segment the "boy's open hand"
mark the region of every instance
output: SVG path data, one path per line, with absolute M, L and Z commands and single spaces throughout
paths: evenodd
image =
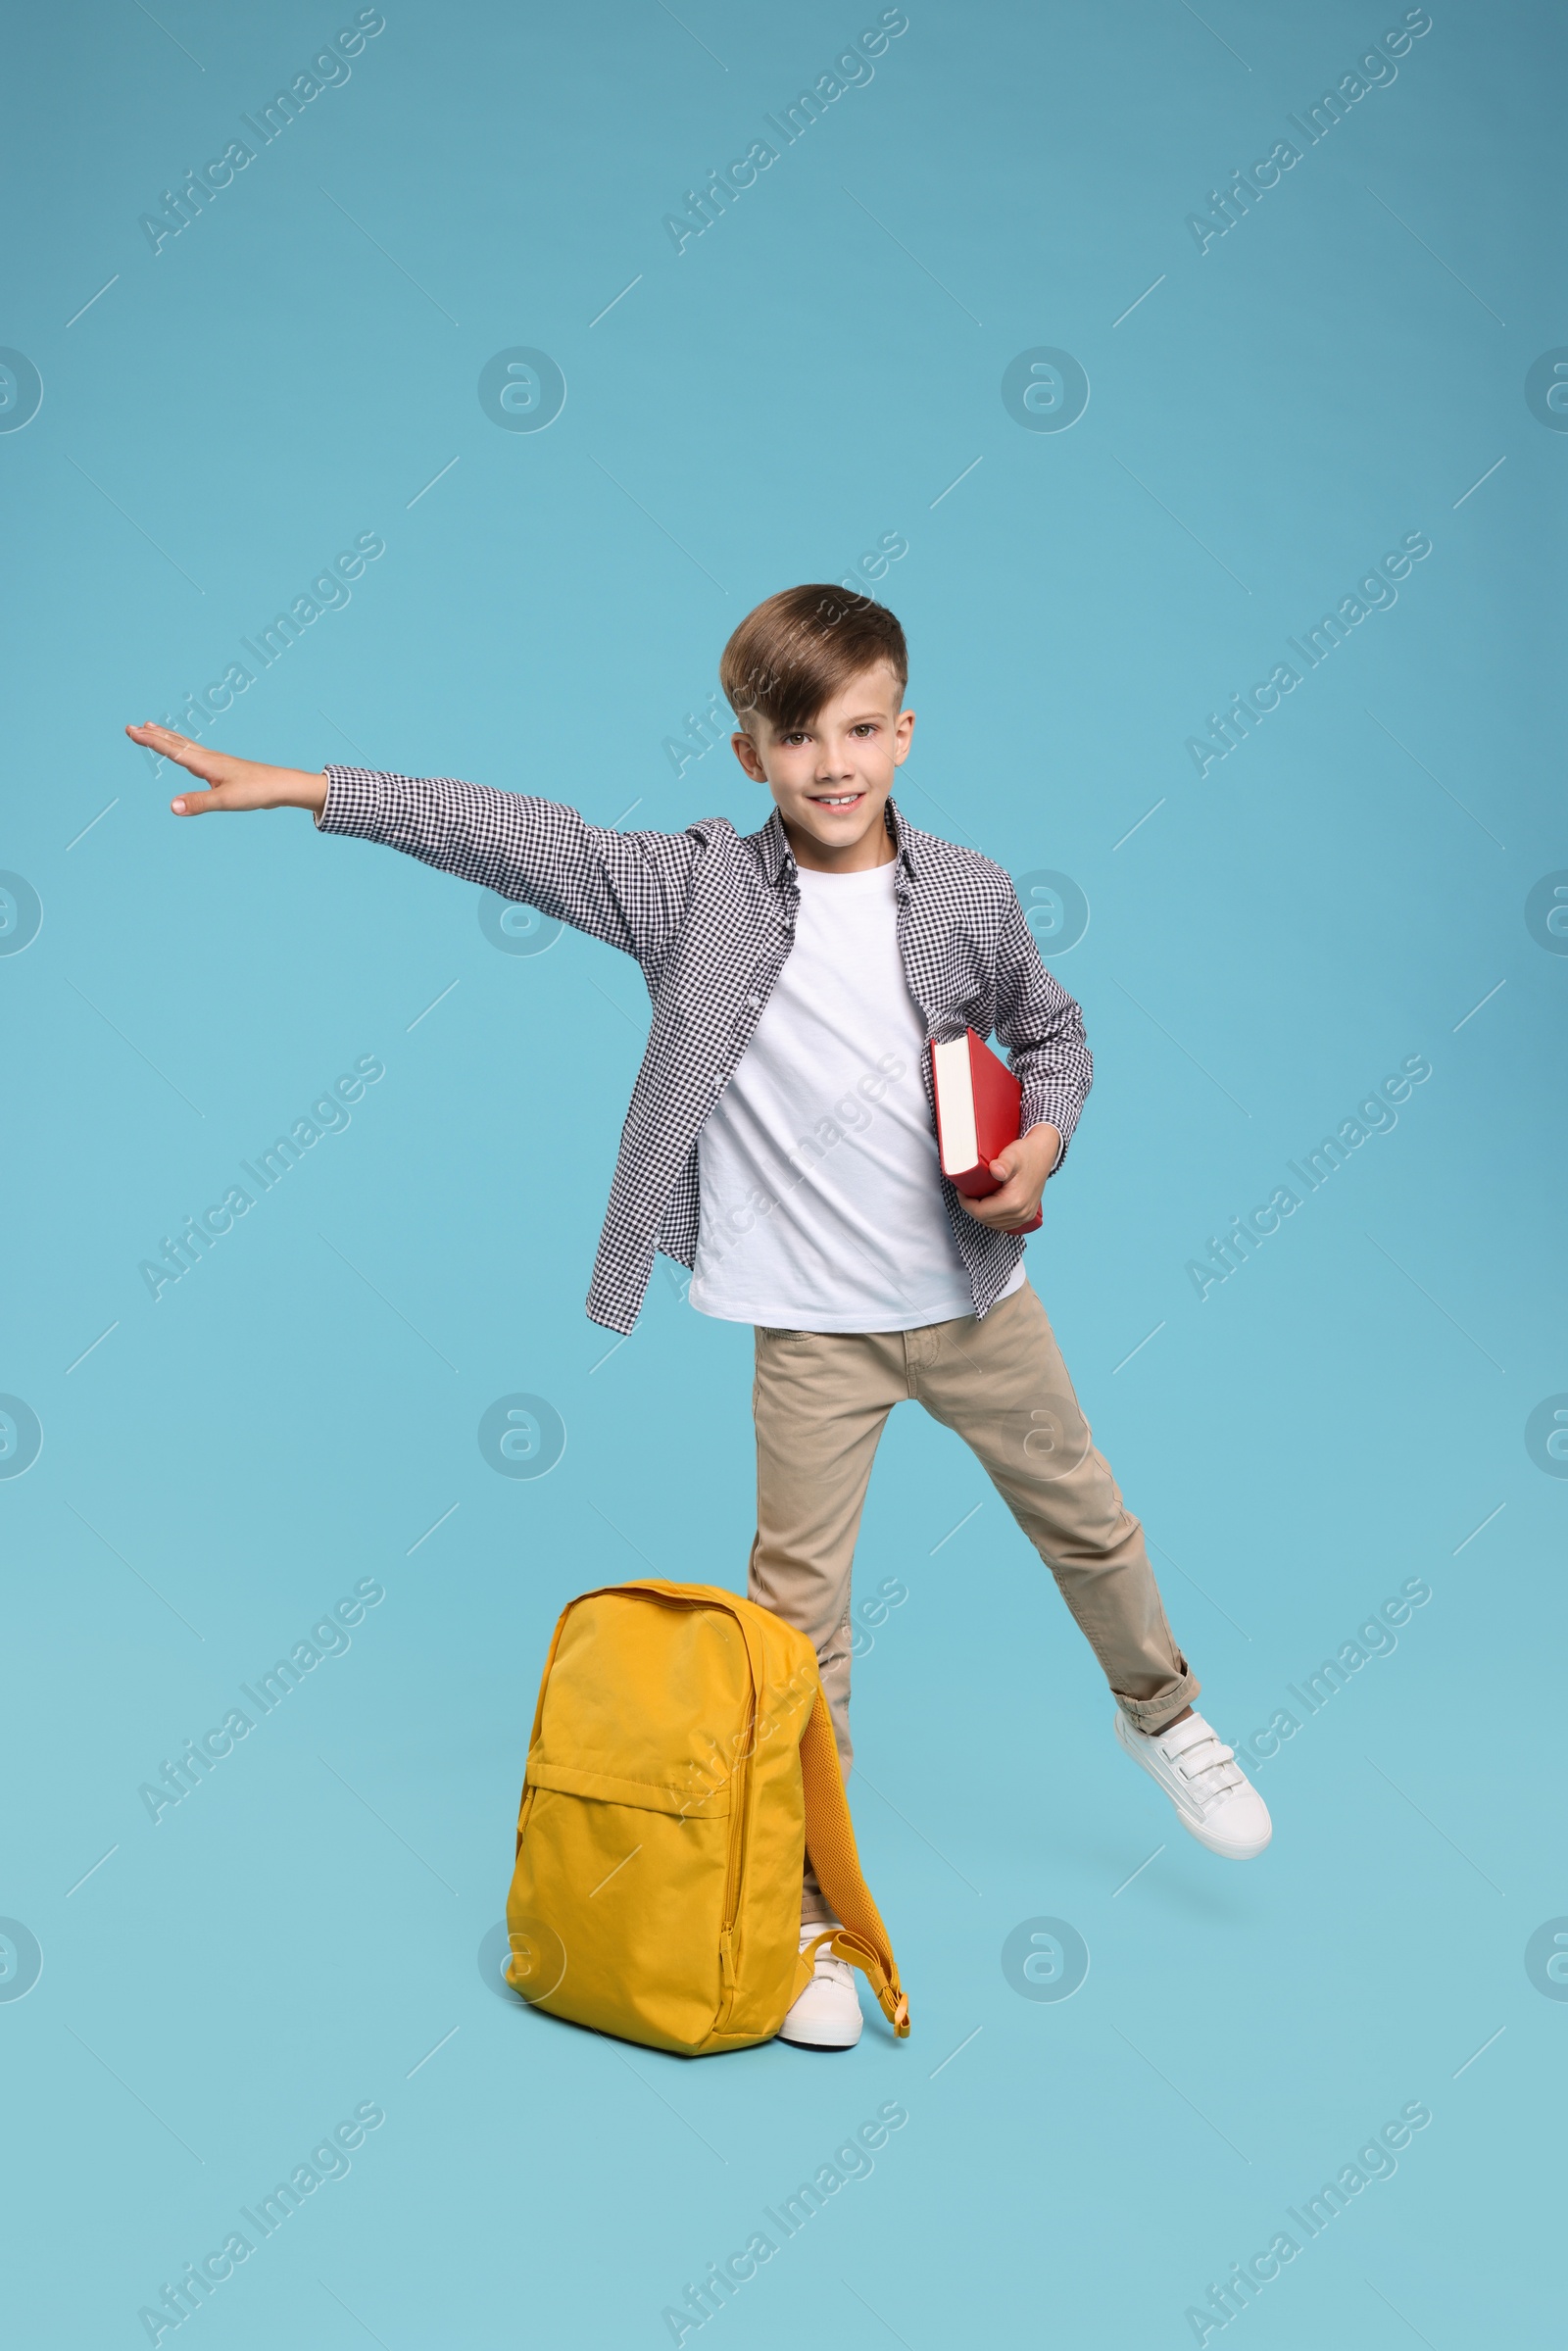
M 327 788 L 326 774 L 270 765 L 235 758 L 208 749 L 160 724 L 145 722 L 125 727 L 130 739 L 188 770 L 208 788 L 176 797 L 170 803 L 173 813 L 182 816 L 214 810 L 237 811 L 294 806 L 318 812 L 324 806 Z
M 980 1200 L 959 1195 L 962 1205 L 973 1218 L 992 1229 L 1014 1232 L 1029 1226 L 1040 1209 L 1043 1192 L 1060 1151 L 1060 1133 L 1051 1124 L 1038 1124 L 1009 1146 L 990 1165 L 1000 1189 Z

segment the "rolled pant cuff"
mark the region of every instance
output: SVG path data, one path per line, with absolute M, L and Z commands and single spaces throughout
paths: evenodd
M 1152 1735 L 1163 1729 L 1188 1706 L 1195 1703 L 1202 1686 L 1190 1668 L 1185 1668 L 1179 1681 L 1155 1698 L 1139 1700 L 1115 1692 L 1119 1706 L 1140 1732 Z

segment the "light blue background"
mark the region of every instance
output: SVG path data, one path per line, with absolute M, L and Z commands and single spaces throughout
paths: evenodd
M 618 0 L 587 12 L 387 4 L 384 31 L 156 258 L 137 223 L 354 14 L 166 0 L 13 24 L 7 343 L 42 371 L 42 409 L 1 443 L 13 678 L 0 861 L 40 894 L 42 931 L 1 966 L 9 1125 L 2 1387 L 40 1416 L 42 1454 L 1 1493 L 5 1642 L 3 1910 L 42 1943 L 42 1979 L 1 2011 L 15 2340 L 102 2347 L 146 2340 L 136 2314 L 364 2100 L 386 2124 L 213 2298 L 209 2347 L 668 2342 L 661 2314 L 890 2097 L 910 2121 L 714 2323 L 732 2344 L 1194 2341 L 1185 2313 L 1410 2100 L 1434 2122 L 1247 2313 L 1252 2349 L 1555 2340 L 1562 2004 L 1526 1978 L 1527 1937 L 1567 1909 L 1556 1714 L 1566 1487 L 1526 1453 L 1529 1412 L 1564 1389 L 1560 957 L 1526 931 L 1526 893 L 1568 860 L 1549 668 L 1565 440 L 1526 407 L 1526 368 L 1568 338 L 1559 287 L 1561 18 L 1544 6 L 1441 7 L 1398 70 L 1204 253 L 1184 223 L 1402 12 L 1142 0 L 1115 11 L 910 0 L 908 30 L 678 257 L 661 220 L 817 76 L 877 10 Z M 1085 891 L 1089 931 L 1054 968 L 1084 1004 L 1097 1086 L 1029 1260 L 1101 1443 L 1152 1539 L 1171 1615 L 1226 1736 L 1249 1735 L 1408 1577 L 1433 1599 L 1261 1773 L 1276 1842 L 1246 1869 L 1201 1852 L 1113 1748 L 1106 1691 L 1046 1575 L 960 1445 L 910 1409 L 885 1441 L 857 1575 L 909 1586 L 858 1669 L 858 1830 L 912 1998 L 914 2036 L 818 2062 L 777 2047 L 694 2066 L 550 2026 L 482 1986 L 474 1955 L 501 1913 L 535 1678 L 562 1600 L 629 1572 L 742 1583 L 751 1523 L 748 1333 L 695 1317 L 662 1260 L 638 1333 L 615 1350 L 581 1306 L 646 1010 L 633 967 L 568 933 L 538 957 L 497 952 L 465 886 L 285 815 L 182 826 L 123 721 L 173 712 L 362 532 L 387 551 L 210 732 L 224 750 L 312 766 L 337 759 L 545 792 L 638 826 L 766 812 L 721 745 L 677 777 L 663 745 L 713 690 L 720 644 L 755 600 L 906 538 L 880 588 L 909 630 L 919 732 L 901 797 L 913 820 Z M 197 1269 L 153 1303 L 136 1266 L 362 1054 L 387 1074 Z M 1200 1302 L 1184 1265 L 1410 1053 L 1433 1076 L 1245 1268 Z M 1200 778 L 1183 743 L 1411 530 L 1433 554 L 1242 747 Z M 387 1597 L 198 1791 L 153 1826 L 136 1791 L 362 1578 Z M 495 1476 L 475 1442 L 484 1408 L 518 1390 L 552 1401 L 568 1442 L 546 1479 Z M 499 431 L 475 393 L 486 361 L 518 344 L 554 357 L 568 397 L 547 432 Z M 1071 431 L 1020 430 L 999 391 L 1008 361 L 1040 344 L 1075 355 L 1092 394 Z M 1018 1998 L 1000 1964 L 1011 1929 L 1045 1914 L 1076 1926 L 1092 1967 L 1069 2002 Z

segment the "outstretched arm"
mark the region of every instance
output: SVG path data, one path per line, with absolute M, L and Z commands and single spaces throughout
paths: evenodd
M 131 739 L 188 770 L 209 788 L 179 793 L 170 805 L 176 815 L 285 807 L 310 808 L 319 829 L 373 840 L 544 912 L 636 957 L 648 971 L 657 965 L 684 913 L 689 877 L 701 845 L 691 834 L 628 833 L 592 825 L 566 805 L 447 778 L 412 778 L 389 772 L 335 766 L 318 774 L 239 759 L 206 748 L 151 722 L 125 729 Z

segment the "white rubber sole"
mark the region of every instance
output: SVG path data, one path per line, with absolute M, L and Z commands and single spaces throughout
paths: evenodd
M 804 2038 L 781 2028 L 777 2037 L 791 2046 L 822 2053 L 844 2053 L 858 2044 L 860 2034 L 858 2031 L 852 2036 L 840 2039 L 828 2039 L 820 2037 Z

